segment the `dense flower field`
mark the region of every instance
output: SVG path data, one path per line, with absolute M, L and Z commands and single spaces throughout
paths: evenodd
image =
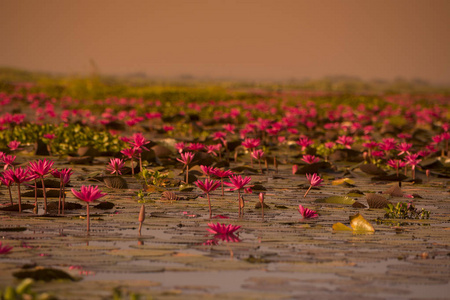
M 68 86 L 7 83 L 0 93 L 0 171 L 1 187 L 0 206 L 3 215 L 18 219 L 30 216 L 67 217 L 82 213 L 79 206 L 74 208 L 66 199 L 86 205 L 87 233 L 95 236 L 95 226 L 90 223 L 90 209 L 102 197 L 117 206 L 120 202 L 115 196 L 116 190 L 127 190 L 134 209 L 141 207 L 139 234 L 147 211 L 169 207 L 175 203 L 189 202 L 190 211 L 184 214 L 202 219 L 203 231 L 216 235 L 200 244 L 212 247 L 229 242 L 242 242 L 239 233 L 250 224 L 232 225 L 243 221 L 264 222 L 289 218 L 292 212 L 268 213 L 267 198 L 276 203 L 277 193 L 270 180 L 288 178 L 299 181 L 287 188 L 302 191 L 295 200 L 297 219 L 303 222 L 326 223 L 330 230 L 374 233 L 376 221 L 384 227 L 386 219 L 428 219 L 438 212 L 416 208 L 415 201 L 420 195 L 402 190 L 402 183 L 412 187 L 424 187 L 434 180 L 450 177 L 449 141 L 450 137 L 450 96 L 443 94 L 346 93 L 259 89 L 225 89 L 212 86 L 202 87 L 160 87 L 151 89 L 129 86 L 125 89 L 111 86 L 98 97 L 93 93 L 85 99 L 76 98 Z M 354 178 L 362 178 L 359 174 L 365 174 L 364 181 L 371 180 L 382 186 L 388 195 L 356 190 L 344 194 L 342 187 L 356 187 Z M 331 203 L 353 207 L 355 215 L 350 215 L 350 228 L 328 213 L 321 213 Z M 378 221 L 362 217 L 367 208 L 379 210 Z M 3 242 L 0 255 L 11 255 L 15 249 Z M 98 174 L 86 174 L 87 165 L 102 169 Z M 212 218 L 222 218 L 228 224 L 212 223 Z M 327 197 L 319 198 L 317 193 L 323 189 L 328 191 Z M 58 199 L 56 207 L 46 200 L 52 196 Z M 255 208 L 249 207 L 249 202 L 256 202 Z M 209 214 L 203 211 L 207 203 Z M 366 199 L 351 199 L 362 196 Z M 277 204 L 280 209 L 288 208 Z

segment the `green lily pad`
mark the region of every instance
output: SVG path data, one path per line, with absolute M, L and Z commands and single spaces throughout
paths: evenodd
M 330 196 L 332 197 L 317 199 L 313 202 L 318 203 L 331 203 L 338 204 L 353 205 L 355 202 L 355 200 L 346 196 Z

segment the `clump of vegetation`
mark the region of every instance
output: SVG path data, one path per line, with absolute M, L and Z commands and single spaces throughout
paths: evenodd
M 404 203 L 406 202 L 398 202 L 395 206 L 392 204 L 388 204 L 388 207 L 385 208 L 386 212 L 384 217 L 390 219 L 429 219 L 430 212 L 423 208 L 420 210 L 417 209 L 412 202 Z
M 31 290 L 32 285 L 34 282 L 34 280 L 30 278 L 25 279 L 15 287 L 11 286 L 7 286 L 2 290 L 0 290 L 0 300 L 20 300 L 24 299 L 31 300 L 54 300 L 59 299 L 47 293 L 43 293 L 39 294 Z

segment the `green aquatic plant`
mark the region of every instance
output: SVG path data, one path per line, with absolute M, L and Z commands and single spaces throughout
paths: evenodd
M 30 278 L 26 278 L 15 287 L 11 286 L 6 286 L 4 289 L 0 290 L 0 299 L 3 300 L 54 300 L 59 299 L 47 293 L 36 293 L 31 290 L 34 280 Z
M 385 213 L 384 217 L 388 219 L 429 219 L 430 211 L 428 211 L 423 208 L 420 210 L 417 209 L 411 201 L 407 203 L 403 202 L 398 202 L 395 206 L 392 204 L 388 204 L 388 207 L 385 208 L 386 213 Z

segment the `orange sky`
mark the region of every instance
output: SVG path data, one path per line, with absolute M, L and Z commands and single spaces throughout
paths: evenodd
M 391 79 L 399 76 L 409 79 L 419 77 L 436 83 L 450 83 L 450 0 L 309 0 L 154 0 L 141 1 L 89 0 L 0 0 L 0 66 L 10 66 L 34 70 L 84 74 L 90 71 L 90 59 L 94 60 L 103 74 L 124 74 L 138 72 L 159 76 L 175 76 L 186 73 L 199 76 L 259 79 L 319 78 L 328 75 L 350 75 L 368 79 L 376 78 Z

